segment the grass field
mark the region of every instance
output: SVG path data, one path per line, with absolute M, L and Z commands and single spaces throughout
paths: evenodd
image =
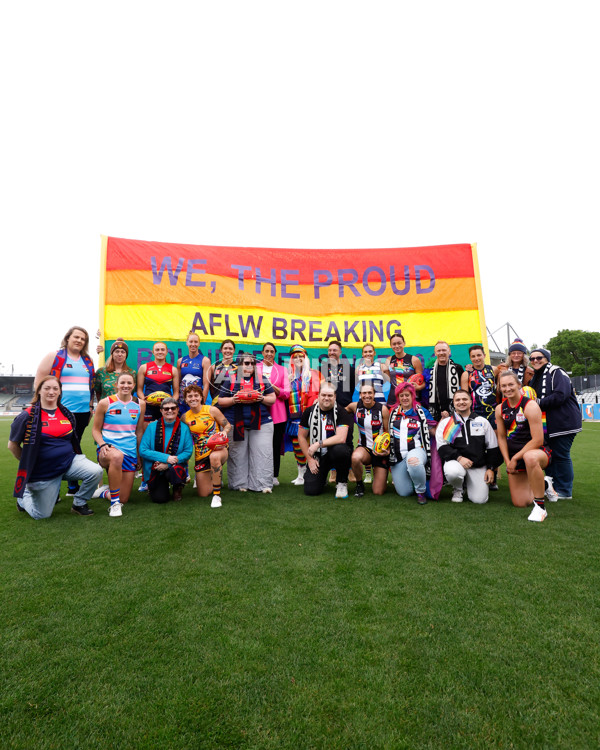
M 574 445 L 576 484 L 573 500 L 548 505 L 549 517 L 543 524 L 527 523 L 528 511 L 511 507 L 505 480 L 486 506 L 451 504 L 447 487 L 440 502 L 420 506 L 389 491 L 381 498 L 334 500 L 333 493 L 308 499 L 288 482 L 295 474 L 291 455 L 285 457 L 282 486 L 269 496 L 224 492 L 223 508 L 213 510 L 187 486 L 182 504 L 154 505 L 137 492 L 121 519 L 109 519 L 106 501 L 91 501 L 97 515 L 85 519 L 69 514 L 70 500 L 60 502 L 50 520 L 36 522 L 16 511 L 12 490 L 17 463 L 5 449 L 0 455 L 2 607 L 0 613 L 2 643 L 0 739 L 2 748 L 591 748 L 600 747 L 599 570 L 598 535 L 600 424 L 587 424 Z M 0 421 L 0 440 L 6 446 L 10 421 Z M 94 456 L 88 430 L 85 447 Z

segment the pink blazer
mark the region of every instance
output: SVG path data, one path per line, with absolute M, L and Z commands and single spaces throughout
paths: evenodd
M 276 363 L 273 366 L 269 380 L 271 384 L 277 386 L 280 390 L 276 400 L 270 408 L 271 416 L 274 424 L 282 423 L 287 421 L 287 409 L 286 405 L 290 395 L 290 386 L 288 372 L 283 366 Z M 263 373 L 263 363 L 259 362 L 256 366 L 257 374 L 262 377 Z

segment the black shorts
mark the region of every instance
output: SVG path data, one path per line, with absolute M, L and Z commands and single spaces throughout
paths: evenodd
M 520 473 L 526 472 L 526 467 L 523 459 L 518 459 L 516 467 L 516 471 Z M 539 450 L 542 450 L 548 458 L 548 462 L 550 463 L 551 457 L 551 449 L 546 446 L 542 446 Z
M 379 455 L 373 452 L 373 450 L 361 445 L 356 447 L 361 447 L 365 449 L 370 456 L 371 460 L 370 463 L 373 468 L 382 468 L 389 469 L 389 455 Z

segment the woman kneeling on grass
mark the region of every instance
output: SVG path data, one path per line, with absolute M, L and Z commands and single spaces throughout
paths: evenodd
M 144 429 L 145 402 L 136 403 L 132 398 L 135 382 L 133 373 L 123 371 L 118 377 L 116 383 L 116 394 L 103 399 L 98 404 L 93 420 L 92 434 L 97 446 L 98 464 L 107 470 L 109 484 L 101 487 L 94 493 L 94 497 L 101 497 L 110 500 L 109 515 L 113 517 L 122 517 L 122 505 L 128 502 L 131 493 L 136 471 L 139 467 L 138 454 L 138 445 Z
M 193 451 L 193 442 L 189 428 L 178 417 L 179 407 L 178 401 L 172 396 L 164 399 L 160 405 L 160 418 L 148 425 L 140 443 L 139 453 L 144 465 L 144 476 L 148 478 L 148 490 L 151 500 L 156 503 L 165 503 L 171 500 L 170 487 L 173 486 L 173 501 L 181 501 L 184 486 L 188 478 L 187 465 Z
M 427 486 L 427 470 L 431 463 L 431 442 L 429 428 L 429 423 L 434 423 L 429 412 L 417 402 L 415 387 L 409 382 L 403 382 L 394 389 L 399 402 L 390 410 L 389 422 L 391 439 L 390 452 L 390 470 L 396 492 L 403 497 L 409 496 L 416 492 L 418 504 L 423 505 L 427 502 L 426 492 Z
M 224 435 L 230 432 L 232 427 L 220 410 L 214 406 L 204 405 L 203 390 L 197 384 L 187 386 L 184 392 L 184 398 L 189 410 L 181 417 L 191 431 L 195 450 L 195 466 L 197 490 L 200 497 L 207 497 L 212 493 L 211 508 L 221 507 L 222 469 L 228 457 L 228 447 L 224 446 L 211 451 L 207 446 L 208 439 L 219 432 Z
M 42 378 L 37 386 L 31 406 L 18 415 L 12 423 L 8 445 L 9 450 L 20 461 L 14 493 L 19 511 L 25 511 L 34 519 L 49 518 L 55 506 L 63 477 L 70 481 L 82 482 L 75 495 L 71 512 L 83 516 L 92 515 L 93 511 L 87 505 L 102 475 L 102 469 L 83 455 L 76 433 L 76 420 L 74 414 L 61 404 L 61 385 L 57 377 L 51 375 Z
M 511 499 L 515 507 L 526 507 L 534 503 L 534 507 L 528 518 L 529 521 L 542 522 L 546 518 L 544 469 L 549 465 L 550 451 L 547 446 L 543 428 L 542 413 L 537 403 L 521 393 L 521 383 L 515 374 L 509 371 L 501 374 L 499 379 L 500 387 L 503 398 L 502 404 L 496 407 L 496 418 L 499 447 L 506 463 Z

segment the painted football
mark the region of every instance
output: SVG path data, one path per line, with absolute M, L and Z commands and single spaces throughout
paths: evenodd
M 164 399 L 172 397 L 171 395 L 163 391 L 157 391 L 145 396 L 146 402 L 151 405 L 160 405 Z
M 225 446 L 227 446 L 229 441 L 227 435 L 219 432 L 217 432 L 210 436 L 206 444 L 210 450 L 218 450 Z
M 379 455 L 385 453 L 389 450 L 391 439 L 389 433 L 383 432 L 376 437 L 373 442 L 373 452 Z

